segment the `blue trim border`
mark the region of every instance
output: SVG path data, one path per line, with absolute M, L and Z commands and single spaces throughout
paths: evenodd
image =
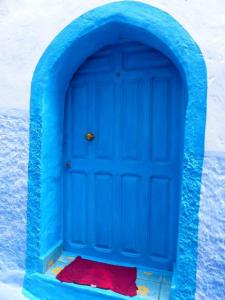
M 63 164 L 62 151 L 64 104 L 66 90 L 72 76 L 85 59 L 101 48 L 109 44 L 115 43 L 122 37 L 143 43 L 159 50 L 171 59 L 179 71 L 186 87 L 185 96 L 187 103 L 185 121 L 184 152 L 184 159 L 182 173 L 182 185 L 179 224 L 179 231 L 176 263 L 172 294 L 171 299 L 194 299 L 196 280 L 196 269 L 198 241 L 198 217 L 204 148 L 207 89 L 207 79 L 206 68 L 202 54 L 198 46 L 184 28 L 172 17 L 159 9 L 140 2 L 130 1 L 122 1 L 108 4 L 97 8 L 83 15 L 75 20 L 59 33 L 46 50 L 40 60 L 33 75 L 30 105 L 30 145 L 27 224 L 27 241 L 26 274 L 23 288 L 32 293 L 33 287 L 29 284 L 31 275 L 36 272 L 42 272 L 43 266 L 40 258 L 47 255 L 52 247 L 63 240 L 62 231 L 63 222 L 62 213 L 62 168 Z

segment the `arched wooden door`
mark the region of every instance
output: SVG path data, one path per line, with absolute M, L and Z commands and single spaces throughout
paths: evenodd
M 183 122 L 184 118 L 184 104 L 179 76 L 172 63 L 158 51 L 134 42 L 127 42 L 105 48 L 88 59 L 76 73 L 69 86 L 66 102 L 64 149 L 66 166 L 64 180 L 64 248 L 80 255 L 96 258 L 167 269 L 171 269 L 175 260 L 176 250 L 178 215 L 181 179 Z

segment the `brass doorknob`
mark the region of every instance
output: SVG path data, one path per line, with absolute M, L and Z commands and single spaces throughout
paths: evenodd
M 88 132 L 85 136 L 85 138 L 89 141 L 93 140 L 95 137 L 93 133 L 92 132 Z

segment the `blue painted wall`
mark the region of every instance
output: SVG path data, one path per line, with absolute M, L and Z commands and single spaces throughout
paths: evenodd
M 0 129 L 1 133 L 0 138 L 1 145 L 5 145 L 1 149 L 1 158 L 0 162 L 1 170 L 8 170 L 0 173 L 1 204 L 0 209 L 2 218 L 0 218 L 0 228 L 1 236 L 0 243 L 1 272 L 0 281 L 21 286 L 25 264 L 26 232 L 26 213 L 27 191 L 27 171 L 28 149 L 28 112 L 21 110 L 0 110 Z M 224 220 L 225 198 L 225 153 L 217 152 L 206 152 L 204 162 L 199 219 L 200 217 L 198 243 L 197 286 L 196 300 L 209 299 L 224 300 L 224 271 L 225 267 L 224 246 L 225 242 L 224 231 L 225 222 Z
M 199 218 L 200 220 L 199 226 L 198 245 L 197 283 L 196 291 L 197 289 L 196 299 L 212 299 L 221 300 L 225 298 L 225 279 L 224 275 L 225 265 L 225 216 L 224 212 L 225 210 L 225 153 L 209 151 L 205 153 L 202 183 L 202 187 Z
M 29 122 L 29 117 L 27 111 L 11 109 L 1 109 L 0 112 L 0 193 L 0 283 L 1 281 L 18 285 L 22 285 L 25 266 L 26 236 L 26 220 L 27 198 L 27 183 L 28 175 L 27 171 L 28 163 L 28 150 L 29 138 L 28 134 Z
M 27 191 L 27 171 L 28 149 L 28 112 L 21 110 L 0 110 L 0 143 L 5 146 L 1 148 L 1 158 L 0 162 L 1 170 L 8 170 L 0 173 L 1 204 L 0 208 L 1 214 L 0 223 L 1 241 L 0 254 L 1 262 L 0 266 L 1 272 L 0 281 L 21 286 L 25 264 L 26 232 L 26 213 Z M 202 185 L 202 193 L 200 202 L 198 248 L 197 282 L 196 300 L 209 299 L 224 300 L 224 271 L 225 267 L 224 246 L 225 242 L 224 231 L 225 222 L 224 220 L 225 198 L 225 153 L 217 152 L 205 152 Z M 8 295 L 12 296 L 14 290 L 10 290 Z M 13 155 L 13 164 L 11 161 Z

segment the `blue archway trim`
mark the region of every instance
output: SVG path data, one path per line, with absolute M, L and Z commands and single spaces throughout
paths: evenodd
M 43 265 L 47 264 L 50 257 L 57 256 L 62 246 L 62 196 L 61 186 L 62 175 L 62 143 L 64 104 L 65 93 L 72 76 L 83 61 L 89 56 L 107 44 L 114 43 L 123 37 L 135 40 L 160 50 L 172 60 L 180 72 L 186 87 L 186 98 L 187 102 L 185 126 L 184 147 L 184 155 L 179 227 L 178 250 L 172 293 L 172 299 L 194 299 L 196 280 L 196 268 L 198 240 L 198 217 L 202 168 L 204 153 L 204 143 L 206 107 L 207 80 L 205 63 L 200 50 L 197 45 L 186 31 L 176 20 L 166 13 L 154 7 L 138 2 L 127 1 L 108 4 L 95 9 L 81 16 L 65 28 L 52 42 L 44 53 L 37 66 L 33 76 L 31 93 L 30 112 L 30 141 L 28 205 L 27 220 L 27 249 L 25 289 L 38 294 L 38 289 L 32 287 L 34 283 L 32 274 L 43 271 Z

